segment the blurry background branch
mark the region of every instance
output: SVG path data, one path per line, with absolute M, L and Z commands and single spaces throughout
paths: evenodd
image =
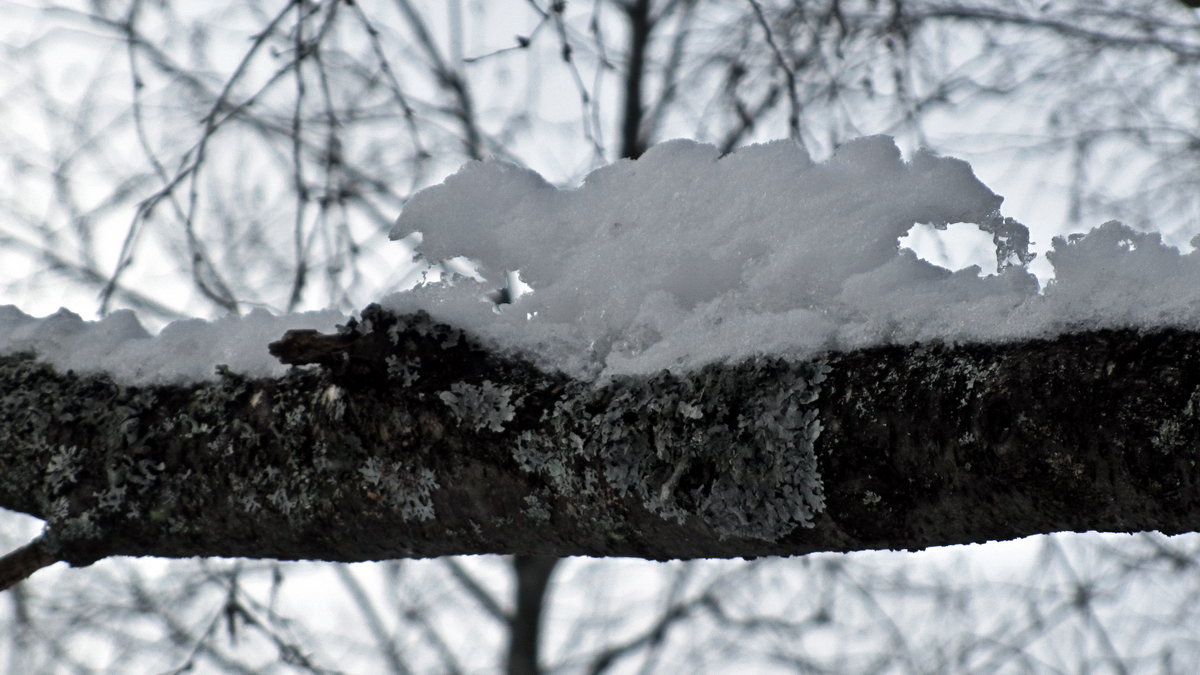
M 893 133 L 909 150 L 923 144 L 970 159 L 1001 192 L 1029 191 L 1041 206 L 1009 203 L 1045 244 L 1052 233 L 1082 229 L 1114 216 L 1184 241 L 1196 231 L 1200 136 L 1195 117 L 1200 50 L 1196 13 L 1176 4 L 1153 2 L 995 3 L 861 0 L 724 3 L 701 0 L 477 3 L 290 1 L 268 5 L 190 5 L 128 0 L 33 7 L 8 3 L 11 31 L 4 36 L 4 158 L 0 208 L 6 289 L 51 305 L 80 292 L 99 294 L 98 312 L 132 306 L 159 318 L 243 311 L 259 305 L 283 311 L 329 306 L 349 309 L 422 277 L 405 246 L 385 243 L 383 234 L 408 196 L 470 159 L 494 157 L 523 164 L 565 184 L 618 157 L 637 157 L 648 145 L 676 135 L 708 140 L 727 152 L 744 143 L 790 135 L 820 159 L 850 136 Z M 1019 179 L 1007 171 L 1034 159 L 1045 175 Z
M 1023 197 L 1005 209 L 1034 228 L 1037 242 L 1115 217 L 1186 243 L 1200 223 L 1200 19 L 1191 0 L 984 2 L 968 0 L 758 0 L 742 3 L 707 0 L 355 0 L 200 3 L 140 0 L 73 0 L 61 3 L 0 2 L 0 148 L 0 290 L 28 311 L 48 313 L 63 303 L 84 314 L 131 307 L 151 321 L 269 308 L 284 311 L 333 306 L 347 310 L 442 272 L 384 237 L 405 199 L 470 159 L 489 156 L 524 164 L 561 183 L 576 181 L 591 169 L 676 135 L 710 141 L 723 150 L 790 134 L 819 160 L 848 137 L 879 132 L 970 159 L 994 190 Z M 650 570 L 661 592 L 624 589 L 663 608 L 645 625 L 616 599 L 569 589 L 622 584 L 613 567 L 568 560 L 557 568 L 548 598 L 588 610 L 585 618 L 539 643 L 543 668 L 602 672 L 623 663 L 692 669 L 753 659 L 790 669 L 829 670 L 1084 670 L 1153 663 L 1160 670 L 1197 670 L 1199 658 L 1166 631 L 1125 641 L 1124 662 L 1114 662 L 1097 608 L 1111 612 L 1133 573 L 1181 588 L 1175 616 L 1165 623 L 1145 612 L 1145 625 L 1195 627 L 1194 543 L 1143 538 L 1119 547 L 1098 540 L 1067 550 L 1047 539 L 1037 578 L 991 589 L 954 574 L 926 574 L 904 562 L 894 569 L 829 558 Z M 505 639 L 514 600 L 547 581 L 528 574 L 523 589 L 465 580 L 496 577 L 507 562 L 473 560 L 450 564 L 391 563 L 343 575 L 339 585 L 356 617 L 383 616 L 357 631 L 325 626 L 323 642 L 297 619 L 320 623 L 309 609 L 282 609 L 284 590 L 317 573 L 261 563 L 199 564 L 161 577 L 138 567 L 104 567 L 92 583 L 16 589 L 9 595 L 7 671 L 84 670 L 94 661 L 77 653 L 80 640 L 109 645 L 109 663 L 126 670 L 322 671 L 315 653 L 369 642 L 391 672 L 477 669 L 463 645 L 525 655 Z M 705 632 L 706 651 L 673 641 L 674 625 Z M 491 608 L 467 627 L 451 597 Z M 919 635 L 902 630 L 932 617 L 944 622 Z M 350 578 L 371 584 L 369 593 L 353 593 Z M 126 627 L 135 623 L 157 632 L 153 638 Z

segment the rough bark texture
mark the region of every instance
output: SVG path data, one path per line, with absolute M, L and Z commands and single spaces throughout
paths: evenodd
M 234 556 L 351 561 L 466 553 L 633 556 L 658 559 L 802 554 L 810 551 L 921 547 L 1009 538 L 1060 530 L 1191 532 L 1200 522 L 1200 335 L 1184 332 L 1098 331 L 1012 344 L 895 346 L 837 354 L 802 364 L 762 358 L 676 375 L 616 379 L 601 385 L 575 381 L 482 349 L 462 333 L 418 315 L 396 317 L 373 307 L 337 337 L 297 331 L 271 347 L 287 362 L 316 363 L 277 380 L 250 380 L 225 371 L 215 382 L 189 387 L 134 388 L 100 377 L 58 373 L 27 356 L 0 356 L 0 505 L 48 520 L 41 548 L 76 565 L 111 555 Z

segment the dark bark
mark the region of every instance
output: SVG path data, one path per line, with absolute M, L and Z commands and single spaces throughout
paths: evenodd
M 17 549 L 0 558 L 0 591 L 5 590 L 43 568 L 58 562 L 57 558 L 44 547 L 42 538 L 38 538 L 28 544 Z
M 542 372 L 525 362 L 491 352 L 423 315 L 394 317 L 374 307 L 339 337 L 296 332 L 272 347 L 281 357 L 319 364 L 274 380 L 251 380 L 226 372 L 216 382 L 186 387 L 133 388 L 99 377 L 58 373 L 26 356 L 0 356 L 0 505 L 48 520 L 43 549 L 76 565 L 111 555 L 233 556 L 350 561 L 470 553 L 631 556 L 657 559 L 778 555 L 980 542 L 1062 530 L 1186 532 L 1200 524 L 1200 488 L 1195 468 L 1200 452 L 1200 333 L 1173 331 L 1106 330 L 1007 344 L 893 346 L 835 354 L 802 364 L 770 358 L 594 384 Z

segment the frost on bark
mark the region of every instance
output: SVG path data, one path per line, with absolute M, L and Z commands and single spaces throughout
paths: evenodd
M 336 336 L 295 330 L 270 347 L 286 363 L 308 364 L 279 379 L 248 379 L 224 370 L 216 381 L 184 387 L 133 387 L 96 376 L 56 372 L 28 355 L 0 356 L 0 505 L 47 520 L 47 531 L 22 561 L 89 563 L 109 555 L 232 556 L 351 561 L 473 553 L 628 556 L 658 559 L 776 555 L 978 542 L 1062 530 L 1191 532 L 1200 519 L 1196 464 L 1200 449 L 1200 335 L 1179 331 L 1096 331 L 1010 344 L 888 346 L 796 362 L 770 358 L 591 384 L 544 372 L 519 359 L 489 351 L 457 329 L 435 323 L 423 314 L 394 316 L 374 306 Z

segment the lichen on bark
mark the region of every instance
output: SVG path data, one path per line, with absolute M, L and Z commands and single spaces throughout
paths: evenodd
M 362 560 L 467 553 L 637 556 L 651 558 L 730 557 L 976 542 L 1067 529 L 1188 531 L 1200 520 L 1200 494 L 1195 476 L 1200 440 L 1200 335 L 1181 331 L 1097 331 L 1008 344 L 894 345 L 805 359 L 756 358 L 680 372 L 584 381 L 542 369 L 420 314 L 396 316 L 372 305 L 333 336 L 301 330 L 271 345 L 273 353 L 298 367 L 279 379 L 251 379 L 222 369 L 212 381 L 181 386 L 133 386 L 102 375 L 57 372 L 26 353 L 0 356 L 0 504 L 47 520 L 47 534 L 39 548 L 78 565 L 110 555 L 221 556 Z

